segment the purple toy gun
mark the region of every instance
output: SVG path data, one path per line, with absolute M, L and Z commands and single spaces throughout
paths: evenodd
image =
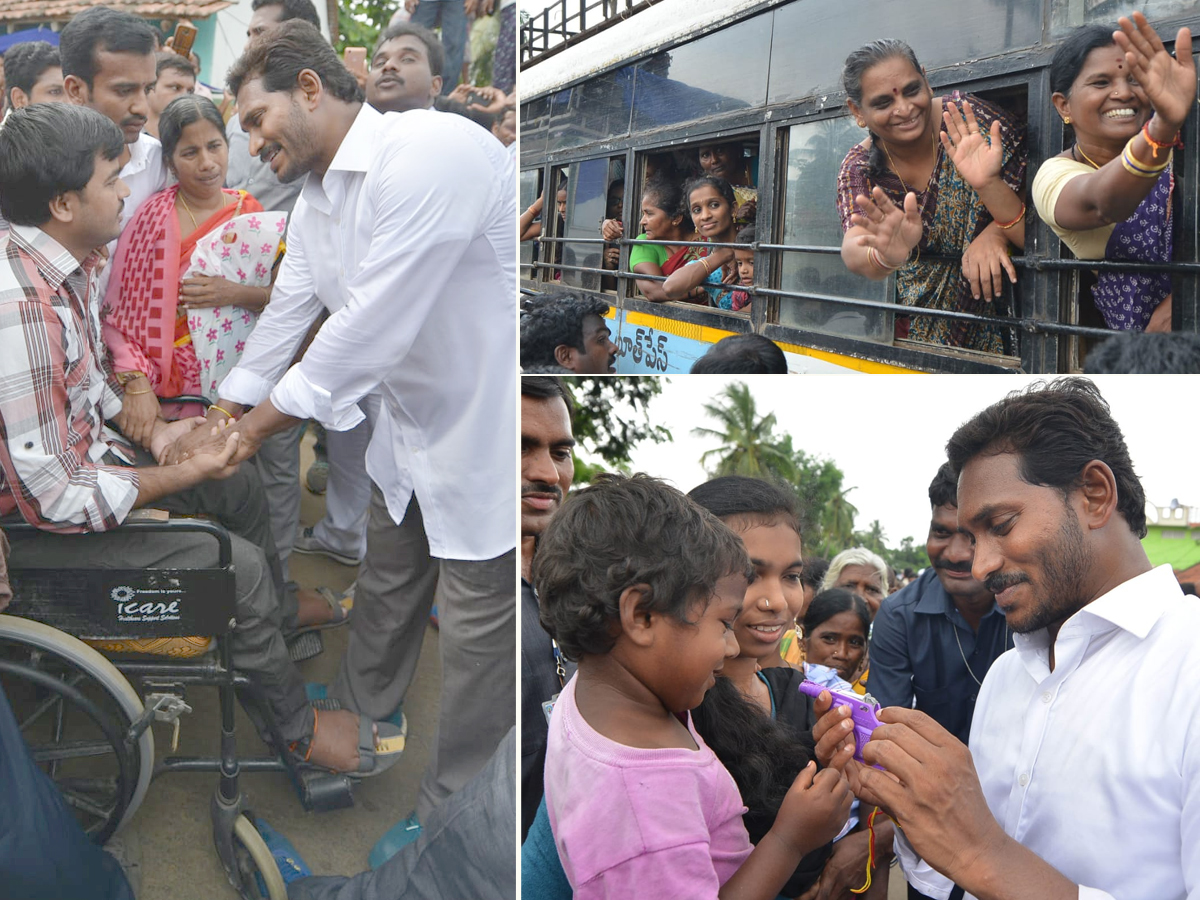
M 799 685 L 800 692 L 817 699 L 822 691 L 829 691 L 832 697 L 831 709 L 849 705 L 851 712 L 851 718 L 854 726 L 855 748 L 854 758 L 864 763 L 862 752 L 874 729 L 882 723 L 876 718 L 880 707 L 869 693 L 862 696 L 856 694 L 840 692 L 806 680 Z

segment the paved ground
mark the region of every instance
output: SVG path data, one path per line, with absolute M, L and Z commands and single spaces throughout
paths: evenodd
M 270 773 L 242 775 L 241 783 L 255 813 L 288 836 L 316 874 L 353 874 L 367 868 L 367 852 L 385 830 L 412 810 L 435 728 L 440 681 L 437 632 L 431 627 L 426 634 L 419 668 L 405 705 L 410 727 L 405 758 L 388 772 L 357 784 L 354 808 L 325 813 L 305 813 L 286 775 Z M 236 897 L 218 861 L 212 844 L 209 804 L 217 783 L 216 774 L 170 774 L 153 781 L 144 802 L 127 829 L 132 847 L 140 845 L 143 878 L 138 900 L 221 900 Z M 215 755 L 219 742 L 219 717 L 215 690 L 199 688 L 188 693 L 194 712 L 184 718 L 179 753 Z M 317 557 L 293 556 L 290 576 L 304 586 L 326 585 L 340 591 L 352 582 L 355 570 Z M 328 682 L 335 672 L 346 643 L 345 628 L 324 631 L 325 653 L 300 665 L 306 680 Z M 246 716 L 238 709 L 239 745 L 249 754 L 261 754 L 263 746 Z M 323 514 L 323 498 L 304 492 L 302 524 L 312 525 Z M 170 726 L 156 724 L 155 744 L 160 757 L 170 748 Z M 311 441 L 305 440 L 302 471 L 311 460 Z

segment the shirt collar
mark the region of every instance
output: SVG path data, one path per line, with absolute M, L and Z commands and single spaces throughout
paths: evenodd
M 71 253 L 49 234 L 34 226 L 24 226 L 13 224 L 10 232 L 12 241 L 29 255 L 40 273 L 52 290 L 57 291 L 66 279 L 82 268 L 85 273 L 90 273 L 99 258 L 98 252 L 94 252 L 81 264 Z
M 375 136 L 382 126 L 384 115 L 364 102 L 351 127 L 342 141 L 327 171 L 366 172 L 377 150 L 377 143 Z
M 148 165 L 155 145 L 159 144 L 157 139 L 145 132 L 141 132 L 137 141 L 130 145 L 130 158 L 121 171 L 120 176 L 124 177 L 135 174 L 146 169 Z
M 956 608 L 950 595 L 946 592 L 937 575 L 936 570 L 931 564 L 918 580 L 916 586 L 920 591 L 919 596 L 913 608 L 915 612 L 924 614 L 935 615 L 943 614 L 949 616 L 953 611 L 961 617 Z M 1003 615 L 993 601 L 991 608 L 985 613 L 984 618 L 993 615 Z
M 1143 640 L 1166 610 L 1173 595 L 1182 596 L 1182 591 L 1170 565 L 1161 565 L 1124 582 L 1094 600 L 1071 618 L 1080 620 L 1080 625 L 1089 617 L 1109 623 L 1129 632 Z

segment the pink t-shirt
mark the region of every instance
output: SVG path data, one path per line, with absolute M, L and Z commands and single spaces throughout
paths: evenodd
M 717 898 L 720 887 L 736 872 L 752 850 L 742 819 L 745 808 L 733 778 L 688 721 L 688 727 L 699 749 L 638 749 L 616 743 L 593 730 L 580 715 L 574 699 L 575 677 L 563 689 L 551 716 L 545 770 L 545 792 L 549 816 L 561 862 L 574 890 L 574 899 L 652 897 L 657 900 Z

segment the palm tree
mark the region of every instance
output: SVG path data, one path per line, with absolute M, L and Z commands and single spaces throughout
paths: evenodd
M 728 386 L 717 399 L 704 405 L 704 411 L 721 424 L 719 429 L 695 428 L 692 433 L 699 437 L 713 437 L 723 446 L 704 452 L 701 457 L 702 463 L 714 477 L 733 475 L 753 477 L 778 477 L 790 482 L 794 480 L 795 471 L 789 442 L 786 448 L 773 436 L 777 417 L 772 413 L 759 417 L 755 402 L 747 384 L 733 383 Z M 716 464 L 708 468 L 710 459 Z
M 848 501 L 847 494 L 856 488 L 843 489 L 839 489 L 826 505 L 823 516 L 824 526 L 824 543 L 830 552 L 835 553 L 852 546 L 854 520 L 858 510 Z

